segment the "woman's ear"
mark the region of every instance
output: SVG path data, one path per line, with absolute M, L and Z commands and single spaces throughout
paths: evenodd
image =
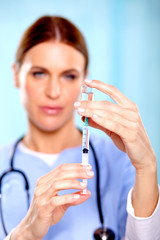
M 18 88 L 19 88 L 19 73 L 16 63 L 13 63 L 12 66 L 14 81 L 14 86 Z

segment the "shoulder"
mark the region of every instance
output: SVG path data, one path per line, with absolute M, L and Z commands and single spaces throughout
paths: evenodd
M 11 148 L 12 150 L 15 143 L 15 139 L 14 141 L 12 141 L 4 145 L 0 146 L 0 155 L 1 157 L 5 155 L 6 157 L 8 155 L 11 150 Z
M 1 146 L 0 147 L 0 172 L 9 167 L 9 162 L 13 149 L 14 145 L 16 140 L 14 140 L 9 143 L 5 145 Z

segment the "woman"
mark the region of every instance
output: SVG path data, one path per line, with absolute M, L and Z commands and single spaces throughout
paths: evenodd
M 157 179 L 157 171 L 156 158 L 144 128 L 136 105 L 128 99 L 114 87 L 96 80 L 86 80 L 88 63 L 88 53 L 84 38 L 78 29 L 71 23 L 64 18 L 47 16 L 39 19 L 24 33 L 17 51 L 15 64 L 13 66 L 15 86 L 20 89 L 21 100 L 27 114 L 28 124 L 28 131 L 17 145 L 14 157 L 14 168 L 19 169 L 25 173 L 29 179 L 31 203 L 27 213 L 26 195 L 20 174 L 11 173 L 7 175 L 3 181 L 2 198 L 2 208 L 4 221 L 8 232 L 12 231 L 8 239 L 53 239 L 60 240 L 66 238 L 77 240 L 82 239 L 92 239 L 94 230 L 100 226 L 96 197 L 96 169 L 93 150 L 99 158 L 101 205 L 104 217 L 104 225 L 114 230 L 116 240 L 124 238 L 126 230 L 126 239 L 141 239 L 142 233 L 145 239 L 157 239 L 158 233 L 153 237 L 156 228 L 155 215 L 159 217 L 157 213 L 159 194 Z M 77 111 L 81 116 L 89 118 L 89 125 L 105 132 L 112 140 L 99 138 L 91 135 L 91 142 L 94 148 L 90 152 L 90 164 L 86 171 L 81 164 L 81 150 L 82 134 L 74 124 L 74 104 Z M 116 104 L 107 101 L 87 102 L 77 102 L 81 87 L 84 80 L 86 85 L 97 89 L 110 96 Z M 1 173 L 7 170 L 10 164 L 10 153 L 13 149 L 14 143 L 1 149 Z M 126 210 L 127 194 L 134 184 L 134 188 L 129 197 L 130 206 L 134 208 L 134 214 L 130 213 L 128 217 L 127 230 L 126 225 L 127 214 Z M 82 190 L 86 189 L 86 184 L 82 183 L 80 179 L 89 179 L 86 194 L 82 194 Z M 153 232 L 148 227 L 148 219 L 154 225 Z M 0 238 L 5 236 L 1 225 Z M 139 226 L 145 226 L 146 230 L 142 231 L 138 229 Z M 140 217 L 141 221 L 136 227 L 138 217 Z M 138 231 L 132 231 L 135 226 Z

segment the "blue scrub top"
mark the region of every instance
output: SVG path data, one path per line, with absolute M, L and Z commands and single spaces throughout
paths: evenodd
M 116 240 L 120 240 L 125 234 L 125 230 L 127 214 L 126 210 L 127 196 L 129 191 L 134 184 L 135 176 L 135 170 L 126 154 L 120 151 L 109 138 L 98 137 L 91 134 L 90 140 L 92 143 L 98 159 L 100 170 L 100 184 L 101 202 L 104 219 L 104 225 L 114 231 L 116 235 Z M 93 233 L 97 228 L 101 227 L 98 210 L 96 195 L 96 172 L 95 161 L 92 150 L 90 150 L 89 161 L 95 174 L 93 179 L 88 180 L 88 188 L 91 192 L 91 197 L 83 204 L 69 208 L 60 222 L 50 228 L 44 239 L 47 240 L 62 240 L 66 239 L 75 240 L 93 240 Z M 3 196 L 2 201 L 2 206 L 5 223 L 8 232 L 12 230 L 24 217 L 27 211 L 27 199 L 24 187 L 24 181 L 20 175 L 15 173 L 11 173 L 5 177 L 2 183 L 2 192 Z M 38 178 L 46 174 L 59 165 L 65 163 L 73 163 L 77 162 L 81 163 L 82 154 L 81 150 L 81 146 L 73 148 L 67 149 L 61 152 L 53 166 L 49 166 L 42 160 L 37 157 L 24 153 L 17 147 L 14 163 L 15 168 L 19 169 L 25 172 L 29 181 L 30 187 L 30 194 L 32 199 Z M 0 148 L 0 175 L 9 168 L 11 152 L 13 149 L 13 143 Z M 0 240 L 5 237 L 1 221 L 0 223 Z M 64 190 L 62 193 L 68 193 L 68 190 Z

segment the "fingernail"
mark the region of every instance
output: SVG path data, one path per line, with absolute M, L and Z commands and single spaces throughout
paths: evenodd
M 83 187 L 87 187 L 87 184 L 83 182 L 80 182 L 80 185 Z
M 84 112 L 86 110 L 83 108 L 78 108 L 79 113 L 80 112 Z
M 92 168 L 93 167 L 89 164 L 85 165 L 87 164 L 82 164 L 81 162 L 81 166 L 86 169 L 91 170 Z
M 93 115 L 92 117 L 95 119 L 98 119 L 99 118 L 98 115 L 94 114 Z
M 76 107 L 80 106 L 80 102 L 75 102 L 74 105 Z
M 85 79 L 85 82 L 88 83 L 92 83 L 92 80 L 89 79 Z
M 76 194 L 74 195 L 73 196 L 74 199 L 79 199 L 80 197 L 80 195 Z
M 94 172 L 93 171 L 89 171 L 88 173 L 87 171 L 87 175 L 92 176 L 94 175 Z
M 81 194 L 84 195 L 88 194 L 87 189 L 84 189 Z
M 92 167 L 89 163 L 87 166 L 87 169 L 91 170 L 92 168 Z

